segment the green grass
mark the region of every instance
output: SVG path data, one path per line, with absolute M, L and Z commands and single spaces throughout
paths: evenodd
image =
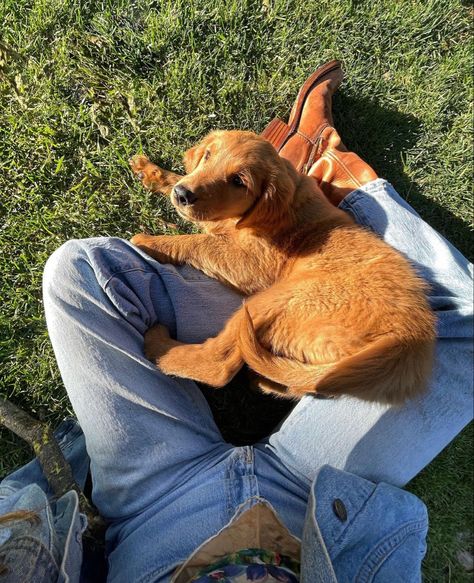
M 244 128 L 260 131 L 275 114 L 286 118 L 299 86 L 317 65 L 331 58 L 341 58 L 348 76 L 334 103 L 336 122 L 347 145 L 367 159 L 432 224 L 472 259 L 469 228 L 472 185 L 472 79 L 471 8 L 456 0 L 414 1 L 371 0 L 330 2 L 217 0 L 161 2 L 138 0 L 4 0 L 0 5 L 0 266 L 1 303 L 0 324 L 1 392 L 42 419 L 55 423 L 70 410 L 47 336 L 40 293 L 42 268 L 49 254 L 67 239 L 97 235 L 129 236 L 145 228 L 156 231 L 156 217 L 172 218 L 171 210 L 162 200 L 148 195 L 133 181 L 126 160 L 141 149 L 165 166 L 179 171 L 182 152 L 212 128 Z M 471 548 L 472 500 L 472 429 L 466 430 L 408 486 L 424 499 L 430 510 L 429 552 L 424 567 L 426 581 L 472 581 L 455 559 L 459 549 Z M 252 440 L 251 416 L 263 408 L 259 399 L 233 390 L 213 397 L 212 405 L 226 437 L 243 441 Z M 24 461 L 30 454 L 16 438 L 1 432 L 0 475 Z M 269 425 L 284 412 L 278 403 L 267 416 Z M 240 410 L 240 424 L 229 425 L 228 420 Z

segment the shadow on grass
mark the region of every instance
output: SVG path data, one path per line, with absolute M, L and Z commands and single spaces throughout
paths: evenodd
M 446 208 L 423 194 L 421 187 L 404 172 L 403 163 L 403 155 L 417 144 L 422 131 L 421 124 L 416 117 L 378 105 L 375 101 L 362 97 L 356 97 L 340 91 L 334 98 L 334 111 L 335 125 L 349 150 L 353 150 L 371 165 L 380 176 L 388 180 L 405 200 L 432 226 L 455 245 L 471 261 L 473 257 L 469 225 Z

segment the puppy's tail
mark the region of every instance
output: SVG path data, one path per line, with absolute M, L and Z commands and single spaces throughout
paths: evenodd
M 257 338 L 250 315 L 244 306 L 239 338 L 239 343 L 244 361 L 257 373 L 281 385 L 288 387 L 287 397 L 300 397 L 307 393 L 316 393 L 329 396 L 350 395 L 366 400 L 392 404 L 400 404 L 424 391 L 431 371 L 434 347 L 434 336 L 427 332 L 425 337 L 419 339 L 413 338 L 404 340 L 394 335 L 386 335 L 375 341 L 358 353 L 334 362 L 322 364 L 308 364 L 275 355 L 262 347 Z

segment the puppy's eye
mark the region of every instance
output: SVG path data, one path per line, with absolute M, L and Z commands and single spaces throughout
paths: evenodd
M 242 179 L 238 174 L 232 175 L 231 180 L 231 181 L 234 186 L 243 187 L 245 186 L 245 184 Z
M 211 154 L 210 150 L 206 150 L 206 151 L 204 155 L 204 161 L 205 161 L 209 159 Z

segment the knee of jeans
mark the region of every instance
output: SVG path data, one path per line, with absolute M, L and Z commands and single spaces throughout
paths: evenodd
M 74 274 L 78 271 L 79 265 L 87 255 L 85 240 L 77 240 L 73 239 L 66 242 L 53 252 L 46 262 L 43 274 L 43 292 L 45 297 L 52 296 L 58 296 L 60 290 L 65 288 L 68 281 L 74 278 Z

